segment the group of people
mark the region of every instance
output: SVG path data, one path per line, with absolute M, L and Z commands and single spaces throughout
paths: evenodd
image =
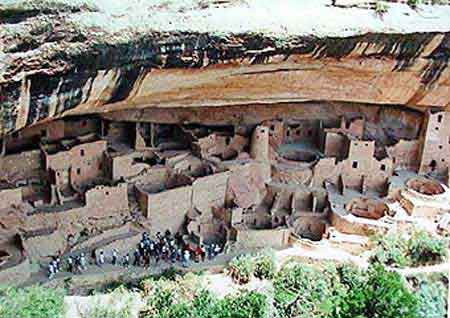
M 73 257 L 69 255 L 67 259 L 67 270 L 72 273 L 80 273 L 87 269 L 87 261 L 86 257 L 84 253 L 81 253 L 78 257 Z M 60 257 L 54 257 L 52 261 L 49 263 L 48 268 L 48 275 L 49 279 L 52 279 L 58 272 L 62 271 L 62 268 L 61 261 Z
M 174 264 L 180 262 L 183 267 L 188 267 L 191 261 L 198 262 L 204 261 L 208 259 L 210 260 L 222 252 L 222 247 L 218 244 L 212 244 L 208 245 L 204 244 L 198 245 L 194 247 L 190 244 L 186 243 L 181 234 L 177 232 L 174 236 L 168 229 L 163 235 L 161 232 L 156 233 L 155 239 L 151 239 L 148 233 L 144 232 L 140 241 L 132 253 L 127 253 L 120 258 L 119 253 L 115 248 L 111 252 L 111 257 L 107 260 L 114 266 L 122 266 L 126 268 L 130 266 L 143 266 L 147 268 L 153 263 L 157 265 L 161 262 L 171 263 Z M 87 269 L 87 260 L 85 254 L 81 253 L 78 257 L 67 256 L 67 270 L 72 273 L 81 273 Z M 61 262 L 59 257 L 55 257 L 49 264 L 48 271 L 49 279 L 52 279 L 61 270 Z M 107 262 L 104 250 L 100 250 L 92 255 L 97 266 L 102 267 Z

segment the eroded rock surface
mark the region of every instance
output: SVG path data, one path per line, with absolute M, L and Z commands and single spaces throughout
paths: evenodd
M 448 106 L 449 76 L 448 64 L 450 45 L 450 6 L 425 6 L 415 11 L 405 5 L 394 4 L 382 20 L 371 9 L 351 8 L 331 8 L 327 0 L 316 1 L 312 4 L 300 4 L 288 1 L 285 8 L 262 1 L 176 1 L 164 3 L 155 0 L 145 4 L 134 1 L 97 1 L 95 5 L 87 5 L 84 0 L 68 4 L 62 0 L 50 5 L 42 1 L 31 7 L 22 5 L 19 0 L 0 6 L 0 84 L 3 134 L 19 129 L 45 119 L 67 114 L 100 113 L 132 109 L 197 107 L 291 103 L 303 103 L 307 101 L 336 101 L 356 103 L 399 105 L 421 108 L 432 106 L 443 107 Z M 192 121 L 189 115 L 183 121 Z

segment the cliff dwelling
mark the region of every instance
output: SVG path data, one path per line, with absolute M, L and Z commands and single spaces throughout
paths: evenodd
M 4 24 L 10 35 L 0 32 L 0 38 L 8 44 L 0 49 L 0 90 L 1 119 L 0 196 L 0 281 L 16 279 L 19 273 L 33 273 L 32 264 L 44 264 L 54 257 L 116 247 L 121 253 L 134 249 L 143 233 L 177 233 L 194 247 L 219 243 L 227 251 L 250 250 L 267 247 L 284 248 L 296 241 L 314 243 L 387 231 L 394 226 L 408 226 L 414 218 L 428 218 L 434 224 L 450 211 L 450 156 L 449 69 L 450 34 L 446 32 L 428 32 L 426 18 L 420 18 L 413 32 L 405 34 L 387 19 L 385 28 L 352 34 L 340 24 L 335 27 L 344 37 L 316 26 L 323 33 L 301 36 L 304 27 L 286 29 L 287 36 L 279 39 L 260 33 L 247 33 L 236 26 L 216 26 L 219 32 L 210 34 L 191 21 L 186 32 L 173 32 L 169 26 L 137 36 L 118 23 L 118 31 L 137 39 L 125 45 L 121 41 L 104 42 L 112 31 L 90 19 L 83 23 L 103 31 L 78 34 L 77 28 L 69 32 L 57 23 L 61 17 L 55 17 L 55 35 L 37 28 L 36 18 L 31 15 Z M 53 45 L 47 49 L 17 34 L 34 32 Z M 442 22 L 448 16 L 429 10 Z M 78 18 L 83 21 L 84 10 Z

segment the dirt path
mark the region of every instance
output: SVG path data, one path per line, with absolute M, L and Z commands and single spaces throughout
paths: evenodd
M 415 276 L 413 275 L 421 274 L 442 273 L 447 272 L 448 274 L 450 267 L 450 263 L 442 263 L 444 264 L 439 264 L 430 266 L 426 266 L 414 268 L 411 268 L 393 269 L 402 275 L 406 277 Z

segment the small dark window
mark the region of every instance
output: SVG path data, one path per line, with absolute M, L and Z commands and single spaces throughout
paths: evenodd
M 432 160 L 430 163 L 430 167 L 433 172 L 436 168 L 437 164 L 436 160 Z
M 47 135 L 47 130 L 41 130 L 41 137 L 46 137 Z
M 111 193 L 107 192 L 104 194 L 108 195 Z
M 384 164 L 382 164 L 380 168 L 382 172 L 383 171 L 386 171 L 386 165 Z
M 227 146 L 230 144 L 231 140 L 231 138 L 230 137 L 226 137 L 226 140 L 225 141 Z
M 60 176 L 60 172 L 57 172 L 57 176 Z
M 100 170 L 102 170 L 102 165 L 103 164 L 99 163 L 98 168 Z
M 444 147 L 441 145 L 439 145 L 439 149 L 442 149 Z
M 79 176 L 81 173 L 81 169 L 79 168 L 78 167 L 76 171 Z
M 393 156 L 392 161 L 395 165 L 396 160 L 395 156 L 394 158 Z
M 308 136 L 312 136 L 312 130 L 308 130 L 308 133 L 307 131 Z
M 439 130 L 439 127 L 435 127 L 435 130 Z
M 290 130 L 287 130 L 286 135 L 288 138 L 290 135 Z
M 438 115 L 438 122 L 441 123 L 443 118 L 443 116 L 442 115 Z
M 443 158 L 442 157 L 441 162 L 445 162 L 445 159 Z
M 84 127 L 88 126 L 87 125 L 87 121 L 85 120 L 84 120 L 81 122 L 81 126 Z
M 298 136 L 300 135 L 300 131 L 298 129 L 296 132 L 297 137 Z
M 85 153 L 84 149 L 81 149 L 80 151 L 80 155 L 83 156 L 85 155 Z
M 358 162 L 357 161 L 353 161 L 352 166 L 352 167 L 356 169 L 358 166 Z
M 271 125 L 270 128 L 271 131 L 274 131 L 275 130 L 275 126 L 273 125 Z

